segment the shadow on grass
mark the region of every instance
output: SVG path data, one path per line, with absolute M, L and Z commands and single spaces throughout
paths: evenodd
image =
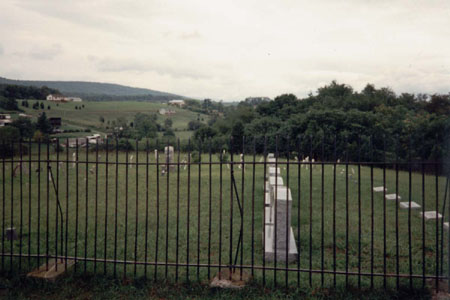
M 11 277 L 6 274 L 0 274 L 0 299 L 7 299 L 431 299 L 429 290 L 412 290 L 408 289 L 392 290 L 360 290 L 351 287 L 346 289 L 344 287 L 333 290 L 324 288 L 312 289 L 304 288 L 300 289 L 264 288 L 257 284 L 250 285 L 240 290 L 233 290 L 213 289 L 208 287 L 207 283 L 201 283 L 195 282 L 179 284 L 169 283 L 161 281 L 157 282 L 141 279 L 133 280 L 120 280 L 101 276 L 79 275 L 70 275 L 55 282 L 50 282 L 18 276 Z

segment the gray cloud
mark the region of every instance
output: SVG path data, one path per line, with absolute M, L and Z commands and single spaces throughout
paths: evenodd
M 208 77 L 208 75 L 194 69 L 181 65 L 177 66 L 173 66 L 160 62 L 155 61 L 130 59 L 125 60 L 121 59 L 104 58 L 100 59 L 91 56 L 87 59 L 94 63 L 99 71 L 104 72 L 133 72 L 140 73 L 155 72 L 161 75 L 167 75 L 174 78 L 180 78 L 203 79 Z
M 250 95 L 260 95 L 272 97 L 288 92 L 303 96 L 334 79 L 360 90 L 369 82 L 379 87 L 390 86 L 397 92 L 448 92 L 450 79 L 450 18 L 450 2 L 446 0 L 418 0 L 407 5 L 401 0 L 362 1 L 350 0 L 345 2 L 330 0 L 317 1 L 297 0 L 224 1 L 212 3 L 196 0 L 182 2 L 175 0 L 158 1 L 80 0 L 68 3 L 57 0 L 2 0 L 0 4 L 0 63 L 2 75 L 23 79 L 80 80 L 92 80 L 113 82 L 167 91 L 194 97 L 206 97 L 228 100 L 238 100 Z

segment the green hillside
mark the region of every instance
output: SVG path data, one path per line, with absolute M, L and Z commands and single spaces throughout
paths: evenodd
M 185 139 L 191 136 L 193 132 L 188 130 L 188 122 L 199 119 L 205 123 L 209 120 L 209 116 L 205 114 L 199 114 L 192 111 L 171 106 L 170 109 L 175 111 L 175 114 L 169 117 L 158 113 L 160 108 L 169 108 L 168 104 L 162 103 L 152 103 L 140 101 L 129 101 L 125 102 L 121 101 L 93 102 L 78 102 L 59 103 L 59 104 L 42 101 L 28 100 L 30 107 L 25 107 L 20 104 L 23 101 L 19 101 L 19 107 L 27 114 L 33 116 L 34 122 L 40 113 L 44 111 L 48 117 L 62 117 L 62 130 L 81 130 L 77 132 L 64 133 L 56 135 L 61 138 L 76 136 L 86 136 L 84 130 L 89 129 L 93 132 L 104 133 L 109 131 L 107 127 L 113 127 L 112 122 L 120 118 L 125 119 L 128 123 L 132 122 L 137 113 L 143 113 L 147 115 L 157 114 L 157 123 L 162 125 L 167 118 L 171 119 L 173 123 L 172 127 L 176 136 Z M 35 102 L 44 103 L 45 109 L 32 110 L 32 106 Z M 13 119 L 17 118 L 19 114 L 12 114 Z M 81 108 L 82 104 L 84 107 L 80 109 L 75 109 L 76 106 Z M 102 116 L 104 122 L 99 121 Z M 49 104 L 51 109 L 46 108 Z
M 186 97 L 169 93 L 148 89 L 125 86 L 117 84 L 93 82 L 75 81 L 40 81 L 18 80 L 13 80 L 1 77 L 0 78 L 0 84 L 18 85 L 39 87 L 46 86 L 50 88 L 59 90 L 62 93 L 69 96 L 79 96 L 89 100 L 120 100 L 146 100 L 164 101 L 174 99 L 186 99 Z

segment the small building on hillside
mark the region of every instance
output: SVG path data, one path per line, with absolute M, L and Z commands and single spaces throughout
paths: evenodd
M 62 123 L 62 121 L 60 117 L 52 117 L 48 119 L 50 120 L 49 121 L 51 125 L 54 129 L 60 127 Z
M 46 97 L 47 101 L 62 102 L 82 102 L 82 99 L 77 97 L 66 97 L 60 94 L 51 94 Z
M 0 114 L 0 127 L 2 127 L 10 125 L 12 122 L 11 116 L 8 114 Z
M 178 106 L 179 107 L 183 107 L 185 105 L 185 101 L 183 100 L 171 100 L 167 103 L 170 105 Z
M 47 101 L 63 102 L 67 102 L 66 97 L 62 96 L 64 95 L 58 94 L 49 94 L 46 98 Z

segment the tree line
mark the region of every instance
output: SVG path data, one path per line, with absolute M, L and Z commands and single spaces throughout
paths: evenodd
M 254 150 L 258 153 L 278 151 L 284 157 L 288 151 L 301 158 L 311 156 L 317 160 L 339 160 L 366 161 L 400 160 L 441 161 L 448 155 L 448 144 L 450 137 L 450 94 L 417 95 L 405 93 L 397 95 L 389 88 L 377 88 L 370 83 L 360 92 L 354 90 L 351 86 L 333 81 L 329 85 L 319 88 L 316 94 L 300 99 L 292 94 L 284 94 L 277 97 L 272 101 L 261 101 L 256 104 L 248 101 L 242 101 L 236 106 L 227 107 L 224 118 L 215 118 L 207 125 L 202 125 L 196 129 L 193 142 L 205 151 L 211 146 L 213 150 L 228 149 L 236 153 L 249 152 Z

